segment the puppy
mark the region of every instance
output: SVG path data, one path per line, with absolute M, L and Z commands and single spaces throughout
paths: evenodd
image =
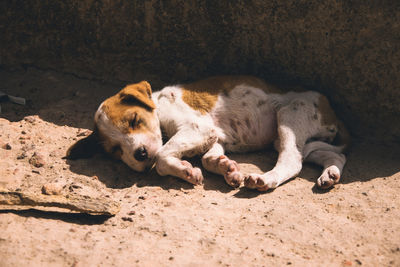
M 120 159 L 133 169 L 140 172 L 144 171 L 155 165 L 158 174 L 175 176 L 197 185 L 203 182 L 202 170 L 181 159 L 201 155 L 204 169 L 223 176 L 229 185 L 237 188 L 243 182 L 246 187 L 263 191 L 275 188 L 301 172 L 303 160 L 323 166 L 323 172 L 317 180 L 318 187 L 326 189 L 339 182 L 346 158 L 343 152 L 349 144 L 350 137 L 342 122 L 337 119 L 326 97 L 317 92 L 310 91 L 298 92 L 286 92 L 255 77 L 243 76 L 224 76 L 210 78 L 189 84 L 169 86 L 153 94 L 149 84 L 145 81 L 127 86 L 115 95 L 105 100 L 99 107 L 95 115 L 95 128 L 92 134 L 71 146 L 67 153 L 67 158 L 74 159 L 90 156 L 102 149 L 116 158 Z M 226 156 L 224 152 L 246 152 L 264 149 L 270 145 L 274 145 L 279 154 L 275 168 L 265 173 L 254 173 L 244 176 L 240 171 L 238 164 Z M 163 146 L 162 133 L 169 139 Z

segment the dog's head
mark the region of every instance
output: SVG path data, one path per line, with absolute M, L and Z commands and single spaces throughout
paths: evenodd
M 152 166 L 157 152 L 162 145 L 162 139 L 159 121 L 155 109 L 156 107 L 151 98 L 151 88 L 149 83 L 144 81 L 137 84 L 128 85 L 115 95 L 105 100 L 99 107 L 95 115 L 95 127 L 92 134 L 71 146 L 67 152 L 67 159 L 87 158 L 102 150 L 110 154 L 116 159 L 120 159 L 133 169 L 137 171 L 143 171 Z

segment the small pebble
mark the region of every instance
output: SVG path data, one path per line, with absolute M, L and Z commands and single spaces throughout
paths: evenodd
M 133 219 L 130 217 L 122 217 L 122 220 L 125 221 L 133 222 Z
M 8 143 L 7 143 L 3 145 L 2 148 L 7 150 L 11 150 L 12 148 L 10 144 Z
M 82 130 L 84 131 L 80 131 L 77 133 L 77 137 L 85 136 L 89 136 L 90 135 L 92 131 L 88 130 Z
M 40 154 L 36 152 L 34 152 L 34 153 L 30 159 L 29 158 L 29 163 L 35 167 L 39 168 L 44 166 L 45 164 L 44 157 Z
M 36 120 L 35 116 L 28 116 L 24 118 L 25 121 L 31 123 L 35 122 Z
M 344 266 L 352 266 L 352 262 L 347 260 L 346 259 L 343 263 Z
M 62 186 L 59 184 L 51 183 L 49 183 L 42 186 L 42 194 L 49 195 L 59 195 L 61 194 Z
M 77 184 L 72 183 L 69 187 L 70 188 L 68 188 L 70 192 L 76 191 L 73 189 L 82 189 L 82 186 L 81 186 Z

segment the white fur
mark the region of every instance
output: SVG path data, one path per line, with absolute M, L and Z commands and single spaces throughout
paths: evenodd
M 344 147 L 336 147 L 321 140 L 332 141 L 338 131 L 330 126 L 322 125 L 322 119 L 317 108 L 320 94 L 315 92 L 276 94 L 267 94 L 261 89 L 242 84 L 232 89 L 229 93 L 219 94 L 216 104 L 209 113 L 203 114 L 199 111 L 192 108 L 184 102 L 182 96 L 183 92 L 180 86 L 169 86 L 158 92 L 153 93 L 152 98 L 156 106 L 157 118 L 154 122 L 158 127 L 154 131 L 154 135 L 122 135 L 111 123 L 100 107 L 96 114 L 96 122 L 99 128 L 112 139 L 121 144 L 123 151 L 122 160 L 132 168 L 142 172 L 150 163 L 137 162 L 133 157 L 134 151 L 140 146 L 145 146 L 152 151 L 149 160 L 155 160 L 157 172 L 161 175 L 170 175 L 179 177 L 193 184 L 200 184 L 203 180 L 202 171 L 181 158 L 203 155 L 202 160 L 203 167 L 207 170 L 224 176 L 227 183 L 233 186 L 239 186 L 244 180 L 246 187 L 255 188 L 262 191 L 276 187 L 299 173 L 304 159 L 322 165 L 324 170 L 317 183 L 323 187 L 330 186 L 338 181 L 346 160 L 341 153 Z M 255 173 L 244 177 L 240 171 L 238 164 L 225 155 L 225 151 L 243 152 L 261 149 L 274 142 L 279 155 L 276 165 L 272 170 L 263 174 Z M 154 159 L 155 151 L 160 145 L 160 139 L 160 127 L 169 139 L 159 150 Z M 316 140 L 308 143 L 310 139 Z
M 279 95 L 267 95 L 260 89 L 244 85 L 236 86 L 228 95 L 221 94 L 217 102 L 215 107 L 210 114 L 213 119 L 214 125 L 221 130 L 224 134 L 218 141 L 223 144 L 227 152 L 242 152 L 255 150 L 263 148 L 273 140 L 275 131 L 275 113 L 273 105 Z
M 153 94 L 153 99 L 156 104 L 161 127 L 170 139 L 160 150 L 157 157 L 156 167 L 159 174 L 176 176 L 195 184 L 201 183 L 203 178 L 200 169 L 192 167 L 190 163 L 181 160 L 182 157 L 190 157 L 196 154 L 204 154 L 202 159 L 203 167 L 209 171 L 223 175 L 228 183 L 236 187 L 245 179 L 246 186 L 263 190 L 274 188 L 298 174 L 302 168 L 303 154 L 304 158 L 316 151 L 328 151 L 332 153 L 331 157 L 336 158 L 344 147 L 336 147 L 321 141 L 305 144 L 310 137 L 316 137 L 328 140 L 333 138 L 336 132 L 328 131 L 321 123 L 321 115 L 317 114 L 316 105 L 320 94 L 313 92 L 278 94 L 267 94 L 260 89 L 242 84 L 231 90 L 228 95 L 220 94 L 216 104 L 209 114 L 203 114 L 187 105 L 182 99 L 182 89 L 178 86 L 168 86 L 161 91 Z M 274 141 L 278 141 L 277 149 L 279 154 L 276 166 L 269 172 L 262 174 L 251 174 L 244 178 L 237 164 L 224 155 L 225 151 L 245 152 L 263 148 Z M 341 160 L 334 162 L 333 167 L 325 166 L 328 160 L 322 161 L 309 156 L 308 160 L 324 166 L 325 172 L 318 181 L 321 186 L 321 180 L 329 180 L 328 170 L 341 174 L 345 161 L 344 156 L 339 156 Z

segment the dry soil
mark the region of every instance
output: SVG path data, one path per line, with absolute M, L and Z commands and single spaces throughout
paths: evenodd
M 313 184 L 321 171 L 319 167 L 306 164 L 298 177 L 270 192 L 261 193 L 243 188 L 231 189 L 221 177 L 205 172 L 204 186 L 193 186 L 172 177 L 160 177 L 153 170 L 149 173 L 138 173 L 102 154 L 90 159 L 71 161 L 62 159 L 68 147 L 91 131 L 93 113 L 101 101 L 116 92 L 124 84 L 84 79 L 71 75 L 48 70 L 20 69 L 12 71 L 0 70 L 0 90 L 27 98 L 27 104 L 22 106 L 11 103 L 1 103 L 2 111 L 0 121 L 0 188 L 42 195 L 42 185 L 52 184 L 58 187 L 58 194 L 75 193 L 90 197 L 99 197 L 120 203 L 121 211 L 114 217 L 106 217 L 32 210 L 16 211 L 11 209 L 0 211 L 0 266 L 247 266 L 280 266 L 284 265 L 303 266 L 400 266 L 400 152 L 398 144 L 381 144 L 356 138 L 348 157 L 341 183 L 328 191 L 319 191 Z M 262 151 L 257 153 L 230 155 L 241 164 L 242 172 L 266 171 L 272 167 L 277 157 L 276 151 Z M 155 89 L 160 89 L 163 82 L 154 77 L 149 80 Z M 195 164 L 200 165 L 198 159 L 194 159 Z

